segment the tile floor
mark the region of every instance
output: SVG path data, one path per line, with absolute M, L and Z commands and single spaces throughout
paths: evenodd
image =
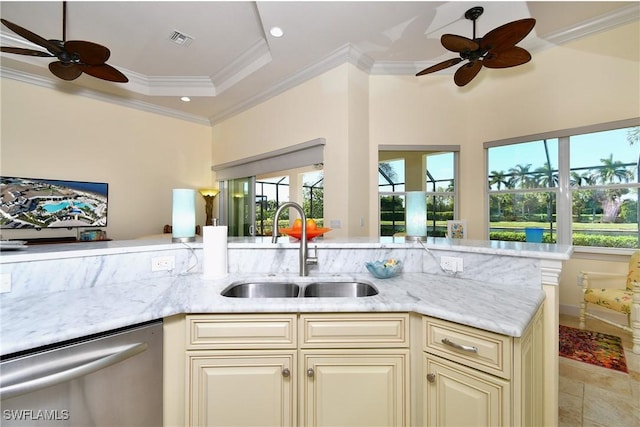
M 588 319 L 586 329 L 618 336 L 622 339 L 629 374 L 561 357 L 559 363 L 559 427 L 575 426 L 612 427 L 640 427 L 640 356 L 631 352 L 631 334 L 622 330 L 593 319 Z M 566 315 L 560 315 L 560 324 L 578 328 L 578 318 Z

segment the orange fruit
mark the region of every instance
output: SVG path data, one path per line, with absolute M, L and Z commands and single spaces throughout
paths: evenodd
M 295 220 L 293 224 L 293 229 L 302 229 L 302 220 L 299 218 Z
M 306 222 L 307 230 L 310 231 L 314 231 L 317 229 L 317 225 L 314 219 L 307 219 Z

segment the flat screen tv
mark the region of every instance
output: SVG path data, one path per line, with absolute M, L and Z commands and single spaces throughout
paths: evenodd
M 107 226 L 108 200 L 108 183 L 55 180 L 0 176 L 0 229 L 34 229 L 57 228 L 102 227 Z

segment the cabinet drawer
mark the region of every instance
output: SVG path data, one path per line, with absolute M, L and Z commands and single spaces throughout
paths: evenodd
M 302 348 L 350 348 L 375 347 L 379 348 L 390 347 L 408 347 L 408 314 L 404 313 L 357 314 L 359 313 L 341 314 L 317 314 L 309 315 L 305 314 L 300 316 L 300 336 L 299 340 Z
M 193 315 L 187 316 L 187 349 L 244 349 L 293 348 L 297 346 L 296 337 L 297 339 L 296 315 L 277 314 L 251 315 Z
M 507 379 L 511 378 L 512 341 L 510 337 L 450 322 L 424 317 L 423 322 L 423 350 L 497 376 Z

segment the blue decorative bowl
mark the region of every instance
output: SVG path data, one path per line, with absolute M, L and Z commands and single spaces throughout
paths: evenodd
M 367 270 L 377 278 L 382 279 L 390 278 L 395 276 L 400 273 L 401 267 L 401 261 L 393 259 L 388 259 L 380 261 L 368 262 L 365 263 Z

